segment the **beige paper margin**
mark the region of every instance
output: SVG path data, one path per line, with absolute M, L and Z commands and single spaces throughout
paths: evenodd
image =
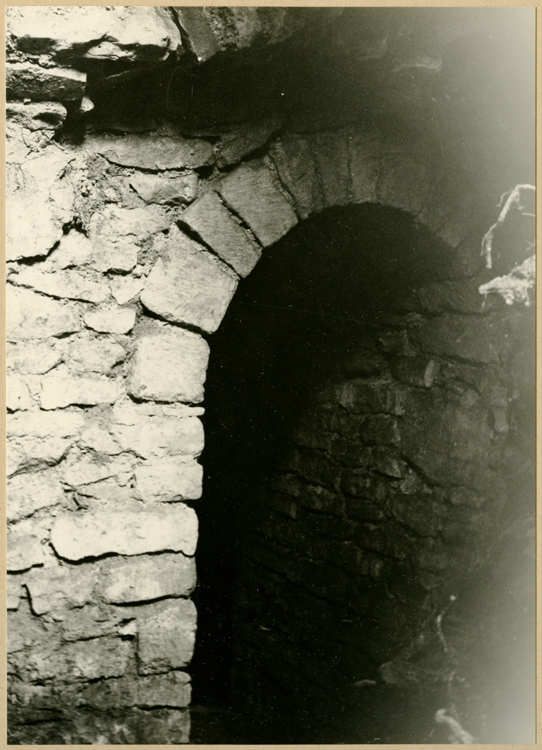
M 207 6 L 288 7 L 452 7 L 479 8 L 502 7 L 536 7 L 536 43 L 537 47 L 536 68 L 536 117 L 537 131 L 536 146 L 537 186 L 539 181 L 540 168 L 538 146 L 542 108 L 541 100 L 542 36 L 542 0 L 531 2 L 527 0 L 460 0 L 441 2 L 398 0 L 387 2 L 372 2 L 368 0 L 341 0 L 273 2 L 262 0 L 208 0 L 204 3 L 188 0 L 184 2 L 171 2 L 170 6 Z M 0 601 L 2 608 L 0 616 L 0 750 L 4 747 L 25 749 L 38 748 L 52 750 L 70 747 L 85 750 L 91 746 L 105 750 L 112 745 L 7 745 L 7 664 L 6 643 L 7 615 L 5 603 L 7 574 L 5 553 L 0 554 Z M 536 680 L 537 698 L 536 745 L 507 745 L 477 744 L 470 747 L 486 750 L 494 747 L 503 750 L 542 747 L 542 607 L 541 554 L 536 555 L 537 584 L 536 610 L 537 620 Z M 0 368 L 4 376 L 6 371 L 5 238 L 5 119 L 2 115 L 0 138 L 0 204 L 2 208 L 2 233 L 0 242 L 2 266 L 0 292 Z M 541 389 L 542 339 L 540 293 L 542 289 L 541 278 L 537 275 L 536 330 L 537 356 L 536 360 L 537 468 L 542 451 L 542 401 L 538 396 Z M 112 4 L 98 0 L 82 2 L 47 2 L 43 0 L 1 0 L 3 53 L 0 57 L 0 85 L 5 106 L 5 7 L 12 6 L 103 6 Z M 1 430 L 0 459 L 3 481 L 0 492 L 0 518 L 2 550 L 6 550 L 6 457 L 5 376 L 0 381 Z M 449 745 L 425 744 L 315 745 L 305 746 L 311 748 L 327 747 L 347 750 L 362 747 L 374 747 L 401 750 L 444 748 Z M 192 747 L 242 750 L 243 744 L 227 745 L 122 745 L 129 750 L 151 750 Z M 542 472 L 537 470 L 536 488 L 537 500 L 537 520 L 536 532 L 537 545 L 542 536 Z M 153 0 L 133 0 L 112 3 L 117 6 L 163 6 L 167 3 Z M 305 745 L 257 745 L 258 750 L 281 748 L 298 750 Z M 542 216 L 541 210 L 536 219 L 537 238 L 541 236 Z

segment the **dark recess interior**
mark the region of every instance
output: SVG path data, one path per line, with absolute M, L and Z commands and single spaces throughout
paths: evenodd
M 269 706 L 267 718 L 250 716 L 250 700 L 237 685 L 232 692 L 232 671 L 236 666 L 231 644 L 235 639 L 232 610 L 236 594 L 236 581 L 244 564 L 244 541 L 259 522 L 258 493 L 281 464 L 292 433 L 317 392 L 352 360 L 358 340 L 368 328 L 384 332 L 393 329 L 393 314 L 408 314 L 412 289 L 449 274 L 451 253 L 409 215 L 379 206 L 368 205 L 328 210 L 304 222 L 265 254 L 254 271 L 239 289 L 218 332 L 213 337 L 205 404 L 204 494 L 198 509 L 201 533 L 197 555 L 198 584 L 194 598 L 198 609 L 198 636 L 193 666 L 194 704 L 192 742 L 374 742 L 387 731 L 387 742 L 446 742 L 446 732 L 431 721 L 436 710 L 446 702 L 446 690 L 416 688 L 409 692 L 388 688 L 374 692 L 361 713 L 344 713 L 343 727 L 325 739 L 321 727 L 313 727 L 310 690 L 304 708 L 288 715 Z M 500 623 L 505 643 L 517 634 L 525 641 L 520 663 L 499 664 L 497 669 L 509 670 L 507 679 L 521 691 L 523 678 L 531 672 L 532 634 L 521 615 L 525 613 L 532 581 L 525 582 L 525 567 L 516 572 L 522 551 L 503 542 L 502 553 L 492 559 L 493 575 L 483 572 L 471 579 L 470 592 L 463 597 L 468 613 L 459 614 L 457 629 L 469 655 L 478 659 L 480 634 Z M 382 661 L 395 655 L 406 634 L 414 635 L 419 624 L 415 608 L 406 631 L 398 635 L 396 622 L 389 620 L 389 633 L 383 634 Z M 494 653 L 490 650 L 473 676 L 471 698 L 488 687 L 475 681 L 481 673 L 492 680 Z M 511 611 L 503 581 L 520 576 L 520 611 Z M 497 694 L 489 721 L 496 736 L 506 736 L 506 727 L 498 727 L 499 699 Z M 532 490 L 528 482 L 519 492 L 527 514 Z M 222 714 L 213 737 L 213 708 L 234 709 Z M 406 589 L 418 587 L 414 570 L 411 579 L 401 582 Z M 525 694 L 525 722 L 529 722 L 530 698 Z M 368 663 L 374 677 L 378 665 Z M 469 722 L 476 723 L 474 707 Z

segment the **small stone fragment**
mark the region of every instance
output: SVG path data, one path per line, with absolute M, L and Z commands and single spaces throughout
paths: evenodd
M 144 287 L 145 282 L 144 279 L 136 278 L 130 276 L 126 277 L 121 277 L 111 282 L 112 294 L 114 298 L 119 305 L 123 305 L 136 299 Z
M 112 552 L 124 555 L 136 555 L 150 552 L 165 551 L 182 552 L 187 555 L 194 555 L 197 538 L 197 520 L 195 512 L 186 506 L 180 504 L 175 506 L 144 508 L 140 510 L 129 510 L 68 513 L 56 518 L 51 531 L 51 542 L 58 555 L 69 560 L 78 560 L 88 557 L 96 557 Z
M 146 501 L 158 501 L 167 502 L 201 498 L 203 470 L 201 466 L 194 460 L 179 456 L 172 458 L 167 458 L 144 464 L 135 470 L 137 496 Z
M 110 305 L 103 305 L 88 312 L 83 316 L 85 324 L 90 328 L 99 332 L 122 334 L 128 333 L 133 327 L 135 323 L 136 313 L 135 309 Z
M 156 323 L 142 328 L 137 339 L 136 349 L 127 383 L 128 393 L 137 398 L 170 402 L 177 401 L 192 403 L 200 402 L 203 398 L 203 390 L 209 354 L 209 346 L 203 338 L 196 334 Z
M 194 173 L 189 173 L 179 177 L 171 178 L 145 173 L 137 173 L 130 180 L 130 184 L 146 203 L 164 204 L 171 203 L 188 203 L 194 200 L 197 194 L 198 182 L 198 176 Z

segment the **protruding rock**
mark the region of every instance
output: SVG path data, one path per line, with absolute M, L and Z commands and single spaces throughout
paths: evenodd
M 140 297 L 142 303 L 149 309 L 169 321 L 190 324 L 208 332 L 214 332 L 218 327 L 237 287 L 238 279 L 233 272 L 199 245 L 175 228 L 170 231 L 167 242 L 167 254 L 158 260 L 150 273 L 145 287 Z
M 83 58 L 110 60 L 124 60 L 138 62 L 157 62 L 165 59 L 181 46 L 180 34 L 167 9 L 159 7 L 111 7 L 65 6 L 58 8 L 29 6 L 17 8 L 11 8 L 7 18 L 9 32 L 14 36 L 19 49 L 34 54 L 47 54 L 59 60 Z
M 26 98 L 43 101 L 67 101 L 80 99 L 83 97 L 86 85 L 86 73 L 70 68 L 46 68 L 26 62 L 6 63 L 6 86 L 8 95 L 17 98 Z
M 183 504 L 174 506 L 160 507 L 154 506 L 150 509 L 71 513 L 65 514 L 56 519 L 51 530 L 51 542 L 58 555 L 69 560 L 79 560 L 89 557 L 97 557 L 109 553 L 128 555 L 138 555 L 146 552 L 169 551 L 177 551 L 189 555 L 194 555 L 197 538 L 197 519 L 194 511 Z
M 297 219 L 293 208 L 275 183 L 270 170 L 260 161 L 254 161 L 242 165 L 224 179 L 217 188 L 225 201 L 249 226 L 264 247 L 274 243 L 296 225 Z
M 181 221 L 185 223 L 194 231 L 226 262 L 242 277 L 247 276 L 259 260 L 261 253 L 260 248 L 250 238 L 237 219 L 229 212 L 216 194 L 210 191 L 190 205 L 180 216 Z
M 128 392 L 136 398 L 169 402 L 197 403 L 203 400 L 203 390 L 209 354 L 208 344 L 200 335 L 156 323 L 140 330 L 127 384 Z

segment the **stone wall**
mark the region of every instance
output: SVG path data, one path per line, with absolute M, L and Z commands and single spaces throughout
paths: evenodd
M 246 487 L 240 482 L 238 524 L 244 531 L 239 541 L 234 600 L 234 689 L 239 707 L 248 704 L 266 727 L 281 718 L 283 732 L 275 741 L 317 742 L 428 741 L 437 709 L 461 706 L 460 717 L 475 737 L 497 738 L 495 710 L 488 692 L 475 696 L 474 680 L 505 656 L 517 661 L 510 676 L 525 668 L 523 679 L 530 683 L 530 669 L 513 638 L 531 638 L 526 610 L 515 622 L 503 625 L 505 607 L 515 608 L 511 598 L 488 617 L 493 649 L 482 658 L 479 651 L 467 657 L 465 643 L 494 601 L 489 593 L 473 602 L 468 588 L 491 568 L 503 567 L 503 550 L 510 550 L 510 516 L 523 519 L 512 533 L 519 548 L 507 565 L 515 567 L 516 595 L 525 603 L 534 592 L 524 579 L 531 566 L 523 554 L 534 554 L 526 506 L 530 491 L 517 486 L 512 501 L 509 494 L 509 475 L 532 476 L 532 452 L 522 440 L 524 455 L 510 455 L 515 433 L 529 429 L 522 413 L 529 391 L 520 392 L 510 377 L 532 337 L 528 313 L 485 304 L 474 281 L 445 280 L 423 285 L 407 302 L 391 304 L 388 315 L 375 315 L 334 354 L 338 365 L 322 386 L 310 387 L 304 367 L 302 382 L 312 390 L 290 420 L 287 416 L 274 438 L 281 447 L 275 462 L 273 452 Z M 276 409 L 284 409 L 287 395 L 265 386 Z M 257 452 L 241 443 L 238 448 L 245 461 Z M 373 283 L 385 284 L 385 259 Z M 518 714 L 499 705 L 513 727 Z M 320 353 L 312 355 L 322 361 L 327 343 L 322 336 Z M 491 694 L 509 693 L 506 685 L 497 684 Z M 275 350 L 276 357 L 289 357 L 287 341 L 284 352 Z M 484 706 L 468 709 L 475 699 Z M 470 684 L 463 678 L 470 668 Z
M 241 279 L 250 273 L 263 253 L 305 218 L 328 207 L 373 201 L 409 212 L 450 246 L 450 263 L 459 277 L 478 264 L 480 229 L 488 225 L 492 200 L 479 172 L 464 180 L 464 169 L 434 159 L 434 141 L 365 122 L 285 125 L 274 114 L 218 123 L 214 129 L 189 129 L 166 117 L 144 128 L 136 113 L 120 126 L 115 108 L 121 89 L 161 75 L 159 90 L 172 97 L 174 75 L 189 82 L 196 66 L 208 58 L 230 60 L 231 51 L 284 43 L 302 27 L 319 39 L 327 22 L 308 13 L 277 9 L 56 8 L 10 8 L 7 45 L 8 315 L 8 598 L 10 742 L 18 743 L 182 743 L 189 738 L 190 663 L 196 631 L 196 611 L 190 597 L 196 583 L 197 503 L 201 494 L 202 408 L 210 335 L 216 331 Z M 481 333 L 446 312 L 420 329 L 423 357 L 446 356 L 451 333 L 477 351 Z M 415 424 L 410 426 L 411 461 L 426 462 L 429 474 L 439 456 L 428 455 Z M 414 392 L 415 407 L 439 414 L 442 405 L 424 390 Z M 428 303 L 446 310 L 451 292 L 440 289 Z M 481 360 L 491 367 L 494 349 L 490 335 Z

